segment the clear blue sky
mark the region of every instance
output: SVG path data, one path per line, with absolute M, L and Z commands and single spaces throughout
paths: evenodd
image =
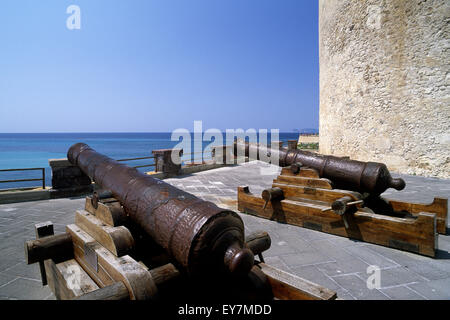
M 318 128 L 319 90 L 318 69 L 318 4 L 316 0 L 124 0 L 117 1 L 89 0 L 48 0 L 44 1 L 0 0 L 0 132 L 141 132 L 170 131 L 176 128 L 193 129 L 193 120 L 203 120 L 203 128 L 256 128 L 277 128 L 283 131 L 306 128 Z M 67 8 L 72 3 L 81 8 L 81 30 L 66 29 Z

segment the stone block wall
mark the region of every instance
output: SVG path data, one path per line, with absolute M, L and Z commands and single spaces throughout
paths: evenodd
M 76 166 L 72 165 L 67 159 L 50 159 L 49 164 L 52 170 L 52 196 L 56 197 L 61 196 L 71 196 L 77 194 L 82 194 L 91 192 L 93 187 L 91 179 L 85 174 Z
M 393 172 L 450 178 L 450 14 L 450 2 L 445 0 L 430 0 L 426 1 L 412 0 L 319 0 L 320 105 L 319 144 L 321 153 L 341 156 L 347 155 L 356 160 L 385 162 Z

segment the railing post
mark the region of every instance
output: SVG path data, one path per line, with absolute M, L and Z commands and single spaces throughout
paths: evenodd
M 288 140 L 288 150 L 293 150 L 297 149 L 298 141 L 299 140 Z
M 42 187 L 45 191 L 45 177 L 46 179 L 45 174 L 45 168 L 42 168 Z
M 165 176 L 169 176 L 178 175 L 181 173 L 181 157 L 183 154 L 183 149 L 161 149 L 159 150 L 152 150 L 152 154 L 154 155 L 155 159 L 155 172 L 162 172 Z M 172 154 L 174 154 L 174 159 L 172 159 Z
M 62 197 L 80 195 L 92 192 L 93 188 L 92 182 L 90 178 L 85 174 L 76 166 L 72 165 L 67 159 L 49 159 L 49 164 L 52 170 L 52 182 L 51 197 Z

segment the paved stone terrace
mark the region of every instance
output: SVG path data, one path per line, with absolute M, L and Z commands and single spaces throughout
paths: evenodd
M 450 299 L 450 236 L 439 235 L 439 250 L 435 259 L 380 246 L 352 240 L 324 233 L 241 214 L 246 226 L 246 232 L 261 230 L 268 231 L 272 239 L 272 247 L 263 254 L 267 263 L 337 291 L 340 298 L 347 299 Z M 34 224 L 50 220 L 54 223 L 56 233 L 64 232 L 65 225 L 73 223 L 75 210 L 82 208 L 84 204 L 84 199 L 62 199 L 0 205 L 0 299 L 55 299 L 48 287 L 41 286 L 38 264 L 27 266 L 24 261 L 24 240 L 34 239 Z M 223 207 L 236 208 L 236 186 L 248 185 L 253 193 L 258 194 L 265 188 L 270 186 L 273 179 L 279 174 L 280 168 L 256 161 L 237 166 L 228 167 L 201 172 L 187 176 L 164 180 L 206 200 L 215 202 Z M 389 198 L 421 202 L 431 201 L 433 196 L 450 197 L 450 180 L 446 180 L 402 175 L 407 184 L 406 189 L 400 192 L 390 190 L 383 195 Z M 368 265 L 375 265 L 381 267 L 381 288 L 369 290 L 366 285 Z

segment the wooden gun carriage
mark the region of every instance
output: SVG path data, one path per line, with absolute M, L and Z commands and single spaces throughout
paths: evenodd
M 217 301 L 223 298 L 255 301 L 261 301 L 274 299 L 327 300 L 336 299 L 336 293 L 304 279 L 273 267 L 264 263 L 262 253 L 270 247 L 270 236 L 264 232 L 256 232 L 246 237 L 246 243 L 255 255 L 259 256 L 259 261 L 255 260 L 254 266 L 246 277 L 234 279 L 221 274 L 214 278 L 200 279 L 191 279 L 172 263 L 170 257 L 140 230 L 130 222 L 119 202 L 111 197 L 93 201 L 93 196 L 87 196 L 84 210 L 76 211 L 74 224 L 66 226 L 66 233 L 53 236 L 53 225 L 49 222 L 36 225 L 37 240 L 27 241 L 25 245 L 27 264 L 40 262 L 43 285 L 48 284 L 57 299 L 98 300 L 153 300 L 158 299 L 198 301 Z
M 220 301 L 223 297 L 251 301 L 263 301 L 277 299 L 308 299 L 321 300 L 336 299 L 336 293 L 313 283 L 265 264 L 262 253 L 270 247 L 270 237 L 266 232 L 260 232 L 244 237 L 244 227 L 242 219 L 235 213 L 217 206 L 126 166 L 96 152 L 85 144 L 76 144 L 69 149 L 68 156 L 69 160 L 92 178 L 101 188 L 86 198 L 84 210 L 78 210 L 75 215 L 75 223 L 67 226 L 64 234 L 54 235 L 51 222 L 36 225 L 36 239 L 25 242 L 25 253 L 27 264 L 40 263 L 43 285 L 48 284 L 57 299 L 130 299 L 143 300 Z
M 326 178 L 321 178 L 318 170 L 304 166 L 300 163 L 294 163 L 289 167 L 283 167 L 280 174 L 273 182 L 272 187 L 263 191 L 261 197 L 252 194 L 248 187 L 238 187 L 238 211 L 277 221 L 350 238 L 434 257 L 437 246 L 438 233 L 446 234 L 447 222 L 448 200 L 443 198 L 434 198 L 432 203 L 426 204 L 389 200 L 384 199 L 376 194 L 362 193 L 355 191 L 334 188 L 334 182 Z

